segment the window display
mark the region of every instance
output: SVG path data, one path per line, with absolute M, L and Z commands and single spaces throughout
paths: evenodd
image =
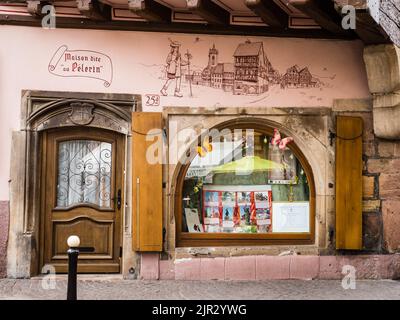
M 269 232 L 271 229 L 271 214 L 272 204 L 271 200 L 272 196 L 271 186 L 267 185 L 261 186 L 220 186 L 216 185 L 210 186 L 205 185 L 203 188 L 203 219 L 206 232 L 248 232 L 252 233 L 261 232 Z
M 182 208 L 185 214 L 182 223 L 182 232 L 190 233 L 215 234 L 236 234 L 240 239 L 240 234 L 267 235 L 277 233 L 310 233 L 310 193 L 307 176 L 299 160 L 289 146 L 294 142 L 292 137 L 282 137 L 276 128 L 271 135 L 252 130 L 250 135 L 243 130 L 241 134 L 225 135 L 211 139 L 203 139 L 197 150 L 204 150 L 203 144 L 205 140 L 207 144 L 207 152 L 198 152 L 188 167 L 183 183 L 182 198 Z M 195 228 L 199 224 L 202 228 Z

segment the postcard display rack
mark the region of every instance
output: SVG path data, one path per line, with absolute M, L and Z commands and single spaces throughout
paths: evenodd
M 203 230 L 206 232 L 266 233 L 271 232 L 272 224 L 272 193 L 271 186 L 267 185 L 257 186 L 220 186 L 214 185 L 212 186 L 204 186 L 203 191 Z
M 310 233 L 310 210 L 308 201 L 294 201 L 293 197 L 289 196 L 287 201 L 273 201 L 272 190 L 272 185 L 287 185 L 290 191 L 298 182 L 296 159 L 289 148 L 281 151 L 271 148 L 269 158 L 276 162 L 285 164 L 286 170 L 274 169 L 269 172 L 268 179 L 269 184 L 263 185 L 203 185 L 202 196 L 202 212 L 192 208 L 185 208 L 186 220 L 189 232 L 248 233 Z M 203 219 L 201 223 L 199 213 Z
M 283 233 L 305 233 L 309 232 L 310 221 L 309 210 L 309 202 L 305 201 L 298 201 L 294 202 L 284 201 L 273 201 L 271 185 L 235 186 L 211 185 L 203 187 L 202 223 L 200 220 L 198 210 L 191 208 L 185 208 L 185 214 L 189 233 L 190 232 L 227 233 L 270 233 L 274 232 Z

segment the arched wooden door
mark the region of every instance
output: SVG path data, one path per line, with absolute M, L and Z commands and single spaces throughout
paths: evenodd
M 67 238 L 71 235 L 78 235 L 81 240 L 81 246 L 96 248 L 93 253 L 83 253 L 79 255 L 78 272 L 93 273 L 116 273 L 120 272 L 121 221 L 123 204 L 123 191 L 124 142 L 123 135 L 109 131 L 90 128 L 74 128 L 50 131 L 43 133 L 42 183 L 41 194 L 42 198 L 41 207 L 41 265 L 53 265 L 57 272 L 67 272 Z

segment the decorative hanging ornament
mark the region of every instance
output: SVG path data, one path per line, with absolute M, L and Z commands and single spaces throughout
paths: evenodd
M 293 141 L 295 140 L 291 137 L 287 137 L 283 139 L 282 139 L 279 144 L 279 148 L 280 150 L 284 150 L 286 148 L 287 144 L 288 144 Z
M 200 157 L 205 157 L 207 153 L 211 152 L 213 149 L 212 145 L 209 141 L 209 137 L 207 136 L 206 136 L 203 141 L 201 145 L 197 147 L 197 152 Z
M 281 135 L 278 129 L 274 128 L 274 134 L 272 138 L 271 139 L 271 144 L 274 146 L 279 146 L 277 147 L 281 150 L 285 150 L 287 145 L 295 140 L 291 137 L 281 138 Z

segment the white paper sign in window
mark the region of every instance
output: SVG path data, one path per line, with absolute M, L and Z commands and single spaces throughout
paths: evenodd
M 309 202 L 273 202 L 272 217 L 272 228 L 273 232 L 295 233 L 300 232 L 310 232 L 309 209 Z

